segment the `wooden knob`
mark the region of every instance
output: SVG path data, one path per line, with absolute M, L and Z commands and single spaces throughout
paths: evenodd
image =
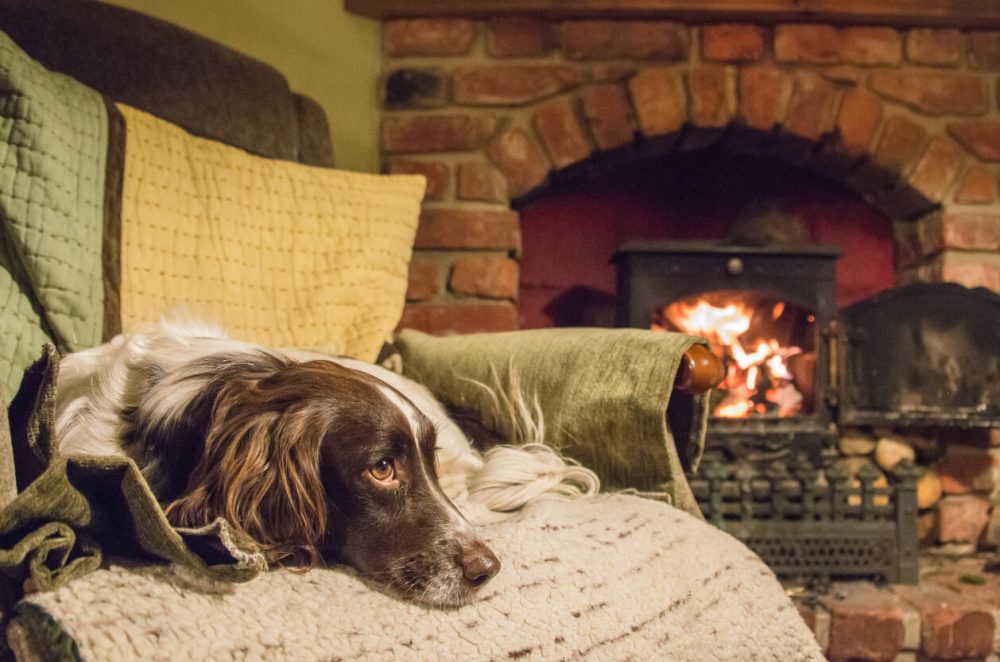
M 692 394 L 699 394 L 705 392 L 721 383 L 725 376 L 724 363 L 709 348 L 701 344 L 697 344 L 688 349 L 683 355 L 675 382 L 676 389 Z

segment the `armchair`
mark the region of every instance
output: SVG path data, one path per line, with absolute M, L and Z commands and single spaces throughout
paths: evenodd
M 770 570 L 742 544 L 699 519 L 680 470 L 682 461 L 696 461 L 704 424 L 697 397 L 720 379 L 720 365 L 697 340 L 633 330 L 586 331 L 587 337 L 544 337 L 578 360 L 558 363 L 566 372 L 539 371 L 539 385 L 595 373 L 582 348 L 604 342 L 623 358 L 619 396 L 603 409 L 553 396 L 550 408 L 588 413 L 555 427 L 568 441 L 567 453 L 598 464 L 608 487 L 661 492 L 673 505 L 621 492 L 575 501 L 541 499 L 514 513 L 495 513 L 470 503 L 464 506 L 506 564 L 482 600 L 457 610 L 436 611 L 396 601 L 341 567 L 300 574 L 278 570 L 227 578 L 200 574 L 181 562 L 169 566 L 146 558 L 105 558 L 99 567 L 46 591 L 30 591 L 4 606 L 8 645 L 17 659 L 261 658 L 297 660 L 386 656 L 457 659 L 516 658 L 822 659 L 817 645 Z M 88 0 L 6 0 L 0 12 L 0 119 L 43 138 L 57 131 L 71 131 L 73 155 L 85 151 L 71 127 L 80 114 L 66 111 L 67 90 L 90 103 L 87 126 L 106 133 L 104 142 L 88 142 L 90 174 L 74 159 L 72 183 L 83 191 L 98 174 L 105 185 L 91 192 L 89 216 L 98 229 L 88 262 L 89 296 L 80 296 L 81 275 L 63 276 L 74 297 L 40 287 L 35 275 L 61 276 L 45 264 L 79 264 L 75 253 L 44 254 L 35 266 L 22 230 L 90 242 L 30 215 L 21 224 L 16 196 L 0 190 L 0 219 L 11 240 L 1 267 L 22 294 L 35 294 L 17 322 L 30 331 L 4 348 L 12 390 L 42 340 L 68 352 L 112 336 L 140 315 L 150 296 L 171 292 L 169 282 L 145 283 L 130 270 L 138 251 L 132 229 L 167 207 L 178 225 L 210 206 L 172 179 L 183 167 L 139 168 L 126 142 L 141 140 L 148 159 L 203 150 L 206 158 L 189 168 L 196 176 L 206 168 L 223 184 L 230 168 L 255 174 L 247 193 L 293 180 L 283 214 L 323 218 L 326 209 L 367 209 L 350 228 L 379 228 L 386 247 L 374 256 L 359 243 L 342 260 L 376 261 L 385 301 L 333 301 L 334 308 L 348 318 L 332 346 L 374 360 L 380 331 L 391 331 L 399 312 L 422 185 L 412 179 L 334 172 L 324 115 L 314 103 L 290 92 L 284 78 L 272 68 L 161 21 Z M 443 357 L 474 353 L 479 342 L 496 347 L 495 338 L 436 339 L 410 332 L 398 337 L 404 368 L 453 405 L 468 405 L 449 383 L 454 374 L 429 368 L 451 364 Z M 246 334 L 279 333 L 262 341 L 298 340 L 299 326 L 322 328 L 324 309 L 317 304 L 293 313 L 282 301 L 268 301 L 271 323 L 220 307 Z M 170 235 L 171 261 L 156 272 L 158 278 L 205 244 L 184 244 L 186 233 L 147 235 L 157 242 Z M 46 176 L 32 158 L 7 165 L 11 181 Z M 0 131 L 0 153 L 30 153 L 20 133 Z M 173 185 L 169 199 L 144 197 L 148 186 Z M 249 231 L 211 241 L 264 243 Z M 667 402 L 685 403 L 687 416 L 666 418 Z M 317 290 L 344 292 L 345 282 L 314 281 Z M 62 542 L 65 561 L 79 556 L 78 544 Z M 66 149 L 67 137 L 39 144 L 46 150 Z M 9 575 L 40 558 L 35 547 Z M 528 349 L 515 331 L 511 346 L 517 353 Z M 9 529 L 0 536 L 0 547 L 17 542 Z M 44 378 L 33 402 L 45 408 Z M 291 266 L 278 260 L 265 266 L 279 272 Z M 46 197 L 41 205 L 68 214 Z M 322 188 L 344 185 L 326 199 Z M 332 238 L 340 246 L 350 232 Z M 70 484 L 80 477 L 67 467 Z

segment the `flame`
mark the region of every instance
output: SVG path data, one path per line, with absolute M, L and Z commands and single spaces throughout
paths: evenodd
M 720 302 L 718 296 L 672 303 L 662 311 L 662 320 L 651 325 L 654 330 L 674 329 L 686 333 L 705 337 L 726 364 L 726 376 L 719 388 L 724 397 L 711 413 L 722 418 L 740 418 L 758 415 L 792 416 L 801 411 L 804 397 L 794 383 L 794 376 L 788 366 L 788 359 L 804 351 L 798 346 L 782 346 L 778 340 L 760 331 L 776 324 L 786 310 L 786 304 L 780 301 L 762 310 L 737 297 Z

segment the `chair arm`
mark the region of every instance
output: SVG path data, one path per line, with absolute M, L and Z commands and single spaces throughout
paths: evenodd
M 723 362 L 703 344 L 694 345 L 684 352 L 675 382 L 675 389 L 680 390 L 693 395 L 702 393 L 718 385 L 723 380 L 725 373 Z

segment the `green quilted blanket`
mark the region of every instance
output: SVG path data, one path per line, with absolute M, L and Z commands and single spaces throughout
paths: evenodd
M 106 165 L 109 121 L 102 96 L 68 77 L 50 72 L 30 58 L 5 35 L 0 32 L 0 384 L 13 394 L 23 371 L 37 357 L 43 343 L 52 343 L 63 352 L 92 346 L 101 342 L 104 303 L 102 257 Z

